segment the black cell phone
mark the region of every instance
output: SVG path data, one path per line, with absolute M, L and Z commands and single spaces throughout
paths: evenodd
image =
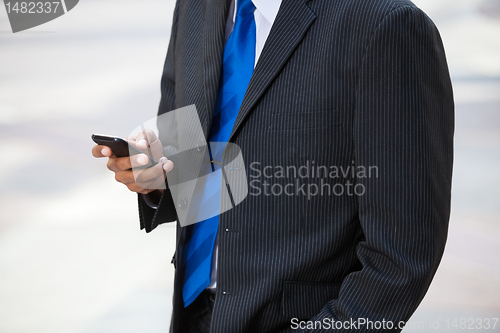
M 146 165 L 138 167 L 138 169 L 143 169 L 151 167 L 159 163 L 146 153 L 143 152 L 132 145 L 122 138 L 104 135 L 98 134 L 92 134 L 92 139 L 96 144 L 100 145 L 104 145 L 110 148 L 115 156 L 120 157 L 125 157 L 133 155 L 141 154 L 145 154 L 149 159 L 149 161 Z

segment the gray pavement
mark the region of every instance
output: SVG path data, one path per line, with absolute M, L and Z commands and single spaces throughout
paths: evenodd
M 174 239 L 174 225 L 164 225 L 149 235 L 139 231 L 136 196 L 115 182 L 102 161 L 92 159 L 90 135 L 95 132 L 125 136 L 140 123 L 154 117 L 159 99 L 159 80 L 169 38 L 173 1 L 85 0 L 65 16 L 29 31 L 11 34 L 4 9 L 0 9 L 0 148 L 3 156 L 0 171 L 0 333 L 126 333 L 131 332 L 152 333 L 167 332 L 170 317 L 173 270 L 170 264 Z M 459 320 L 474 320 L 473 331 L 500 332 L 500 323 L 493 329 L 477 329 L 477 323 L 500 317 L 500 202 L 497 192 L 500 182 L 500 2 L 496 0 L 417 0 L 416 4 L 425 10 L 439 28 L 446 47 L 456 98 L 456 139 L 452 213 L 448 245 L 441 265 L 430 289 L 405 332 L 429 331 L 442 332 L 462 331 Z

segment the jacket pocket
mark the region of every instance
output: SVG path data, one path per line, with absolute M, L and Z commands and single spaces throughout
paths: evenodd
M 327 128 L 339 125 L 338 112 L 335 110 L 321 110 L 323 111 L 302 112 L 271 114 L 271 119 L 269 127 L 270 130 L 285 130 L 308 129 L 314 129 Z
M 290 320 L 294 318 L 301 320 L 306 320 L 310 319 L 319 313 L 326 303 L 337 298 L 341 287 L 341 283 L 313 283 L 307 282 L 285 281 L 283 287 L 282 307 L 284 317 Z

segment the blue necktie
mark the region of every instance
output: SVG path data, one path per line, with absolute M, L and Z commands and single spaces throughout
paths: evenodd
M 224 143 L 228 141 L 254 69 L 255 58 L 256 28 L 253 14 L 255 7 L 251 0 L 237 0 L 237 13 L 232 33 L 226 43 L 224 51 L 221 81 L 221 86 L 219 90 L 209 137 L 210 142 Z M 211 262 L 219 221 L 219 215 L 186 227 L 186 240 L 183 251 L 184 274 L 183 297 L 185 307 L 192 303 L 201 292 L 210 285 L 211 275 Z M 211 151 L 212 159 L 218 162 L 223 149 L 218 148 L 218 153 Z

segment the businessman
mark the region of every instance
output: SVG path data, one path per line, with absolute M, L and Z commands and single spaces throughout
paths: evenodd
M 422 300 L 438 267 L 446 242 L 450 205 L 454 120 L 452 89 L 441 39 L 432 21 L 409 0 L 177 0 L 170 41 L 161 83 L 160 115 L 195 104 L 206 141 L 230 142 L 240 147 L 248 175 L 249 195 L 239 205 L 213 218 L 183 227 L 177 224 L 178 244 L 173 262 L 176 268 L 171 332 L 253 333 L 302 332 L 399 332 Z M 97 157 L 109 157 L 108 167 L 116 173 L 116 179 L 138 194 L 141 226 L 148 233 L 161 223 L 177 221 L 177 215 L 172 194 L 168 187 L 154 191 L 132 175 L 130 158 L 116 158 L 108 148 L 95 146 L 92 153 Z M 175 170 L 176 164 L 163 158 L 154 171 L 156 175 Z M 160 127 L 160 139 L 151 134 L 136 143 L 141 146 L 153 146 L 163 138 Z

